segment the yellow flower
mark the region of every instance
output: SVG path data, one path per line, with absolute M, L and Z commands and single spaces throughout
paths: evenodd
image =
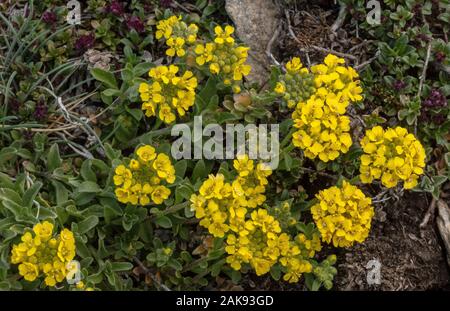
M 211 73 L 215 74 L 219 74 L 220 70 L 220 67 L 218 63 L 212 63 L 209 68 L 211 72 Z
M 66 274 L 65 263 L 73 259 L 75 255 L 75 240 L 72 232 L 68 229 L 64 229 L 60 232 L 59 236 L 53 237 L 53 225 L 47 221 L 36 224 L 33 228 L 33 233 L 29 232 L 22 235 L 21 240 L 23 242 L 17 245 L 13 245 L 11 255 L 11 262 L 18 265 L 19 273 L 27 281 L 34 281 L 42 275 L 45 275 L 45 284 L 49 286 L 53 286 L 62 281 Z
M 25 280 L 30 281 L 30 282 L 35 280 L 38 276 L 39 274 L 38 267 L 34 264 L 27 262 L 23 262 L 25 263 L 20 264 L 18 268 L 19 268 L 19 274 L 23 276 Z
M 335 67 L 339 64 L 344 64 L 345 62 L 345 60 L 336 56 L 332 54 L 328 54 L 324 60 L 324 63 L 329 67 Z
M 139 161 L 132 159 L 129 164 L 130 169 L 134 170 L 138 170 L 140 168 L 140 164 Z
M 72 260 L 75 256 L 75 246 L 73 243 L 61 241 L 58 247 L 58 255 L 59 259 L 63 262 L 67 262 Z
M 120 165 L 115 168 L 114 184 L 117 186 L 121 185 L 127 182 L 131 179 L 132 175 L 131 171 L 128 169 L 123 165 Z
M 127 187 L 116 187 L 115 194 L 119 202 L 128 203 L 135 205 L 139 204 L 144 206 L 149 204 L 152 201 L 157 204 L 161 204 L 170 194 L 170 190 L 162 184 L 164 181 L 168 183 L 174 183 L 175 179 L 175 170 L 168 156 L 162 153 L 158 154 L 153 146 L 147 145 L 139 147 L 136 151 L 134 158 L 129 161 L 129 167 L 133 169 Z M 128 169 L 124 164 L 124 169 Z
M 197 86 L 197 80 L 191 71 L 187 70 L 182 74 L 178 75 L 179 67 L 174 64 L 169 66 L 160 66 L 150 69 L 149 75 L 153 80 L 152 84 L 142 83 L 139 88 L 140 96 L 143 101 L 142 109 L 146 111 L 146 116 L 156 116 L 166 123 L 171 123 L 175 121 L 177 112 L 182 117 L 194 103 L 195 99 L 195 90 Z
M 45 242 L 45 241 L 49 240 L 52 235 L 53 231 L 53 224 L 47 221 L 42 222 L 44 223 L 39 223 L 34 226 L 33 229 L 33 230 L 38 237 L 39 237 L 41 241 Z
M 198 44 L 195 48 L 194 52 L 198 55 L 196 59 L 197 64 L 201 66 L 211 61 L 213 56 L 212 54 L 214 50 L 214 44 L 212 43 L 206 43 L 206 45 Z
M 224 29 L 220 26 L 215 26 L 214 31 L 216 36 L 214 40 L 215 43 L 220 44 L 228 43 L 229 44 L 233 44 L 234 40 L 231 36 L 234 32 L 234 27 L 227 25 L 226 25 Z
M 360 189 L 344 181 L 342 188 L 333 187 L 320 191 L 317 197 L 320 201 L 310 208 L 315 223 L 322 236 L 322 242 L 331 243 L 336 247 L 347 247 L 351 246 L 356 242 L 362 243 L 368 236 L 371 225 L 371 220 L 374 214 L 373 208 L 371 204 L 371 199 L 365 196 Z
M 157 29 L 155 35 L 156 39 L 161 40 L 166 39 L 166 44 L 169 48 L 166 50 L 166 54 L 172 57 L 176 55 L 182 58 L 186 53 L 184 47 L 186 42 L 190 44 L 194 43 L 196 41 L 198 29 L 197 25 L 193 24 L 188 25 L 183 21 L 181 19 L 181 15 L 177 18 L 176 16 L 172 16 L 164 20 L 159 21 L 156 27 Z
M 49 263 L 44 265 L 44 273 L 46 274 L 45 283 L 48 286 L 55 286 L 57 282 L 58 283 L 63 281 L 65 277 L 66 273 L 66 271 L 64 263 L 57 261 L 56 260 L 53 264 Z
M 285 65 L 286 73 L 279 76 L 279 80 L 274 88 L 274 92 L 282 97 L 283 100 L 289 108 L 293 108 L 296 104 L 300 105 L 308 99 L 315 91 L 314 82 L 314 78 L 307 68 L 304 69 L 299 57 L 295 57 Z
M 157 157 L 156 156 L 155 148 L 149 145 L 145 145 L 140 147 L 136 150 L 136 153 L 140 160 L 141 160 L 144 162 L 148 162 L 153 160 Z
M 281 94 L 285 93 L 286 92 L 286 88 L 283 83 L 279 82 L 277 82 L 275 89 L 274 89 L 276 93 Z
M 170 183 L 173 183 L 175 179 L 175 170 L 171 163 L 170 159 L 169 158 L 166 154 L 160 153 L 153 163 L 153 167 L 156 171 L 159 177 L 165 179 Z
M 84 289 L 85 287 L 85 285 L 83 281 L 80 281 L 76 283 L 76 288 L 79 289 Z
M 253 162 L 254 161 L 249 159 L 248 155 L 238 155 L 237 159 L 233 162 L 234 167 L 237 171 L 239 174 L 239 176 L 243 177 L 247 176 L 252 172 L 254 167 Z
M 338 157 L 340 153 L 346 153 L 352 144 L 352 140 L 349 133 L 350 129 L 350 119 L 346 116 L 341 115 L 345 110 L 344 106 L 340 108 L 340 104 L 325 88 L 320 88 L 316 94 L 312 96 L 303 105 L 297 105 L 296 109 L 292 115 L 294 122 L 294 126 L 300 129 L 293 134 L 293 145 L 303 149 L 307 157 L 313 159 L 317 157 L 324 162 L 332 161 Z
M 286 70 L 291 74 L 299 72 L 303 65 L 302 64 L 300 58 L 296 57 L 293 58 L 293 59 L 286 64 Z
M 241 91 L 241 86 L 239 85 L 245 76 L 249 75 L 252 67 L 246 63 L 249 48 L 247 47 L 237 45 L 232 36 L 234 28 L 228 25 L 223 28 L 220 26 L 215 26 L 215 35 L 214 42 L 208 42 L 205 44 L 199 44 L 195 47 L 194 51 L 197 56 L 196 59 L 196 63 L 200 66 L 206 66 L 212 74 L 220 76 L 224 84 L 232 87 L 233 92 L 238 93 Z
M 166 54 L 171 57 L 175 56 L 175 54 L 180 57 L 183 57 L 186 53 L 183 47 L 185 43 L 185 41 L 184 39 L 180 37 L 175 37 L 177 38 L 170 38 L 167 40 L 167 44 L 170 48 L 166 50 Z
M 151 195 L 152 200 L 157 204 L 162 204 L 164 200 L 165 200 L 169 197 L 170 193 L 170 191 L 167 187 L 163 186 L 156 186 L 154 190 Z
M 425 166 L 425 151 L 420 142 L 404 128 L 400 127 L 384 129 L 380 126 L 375 127 L 366 131 L 365 135 L 361 141 L 361 146 L 364 152 L 360 159 L 361 160 L 360 171 L 360 178 L 363 183 L 369 183 L 376 179 L 381 179 L 382 184 L 389 188 L 395 187 L 400 181 L 404 181 L 403 188 L 410 189 L 417 185 L 419 176 L 423 173 L 423 169 Z

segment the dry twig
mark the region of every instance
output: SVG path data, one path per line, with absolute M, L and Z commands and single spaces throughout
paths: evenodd
M 276 29 L 272 37 L 268 43 L 266 49 L 266 53 L 267 57 L 269 57 L 275 65 L 280 66 L 280 64 L 273 55 L 272 52 L 272 48 L 273 44 L 278 37 L 281 31 L 281 23 Z
M 156 284 L 161 288 L 166 291 L 171 291 L 167 286 L 159 282 L 156 278 L 146 266 L 136 257 L 134 257 L 133 260 L 137 263 L 144 273 L 150 277 L 152 281 Z
M 426 226 L 430 218 L 434 213 L 437 203 L 437 201 L 434 197 L 422 221 L 419 226 L 422 230 Z

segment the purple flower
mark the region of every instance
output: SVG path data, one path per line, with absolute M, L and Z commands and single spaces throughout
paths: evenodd
M 122 5 L 119 1 L 113 1 L 111 4 L 106 7 L 106 12 L 112 13 L 113 14 L 117 16 L 122 16 L 124 13 L 124 9 Z
M 441 64 L 446 58 L 446 54 L 440 51 L 435 54 L 436 61 L 440 62 Z
M 406 83 L 405 82 L 400 80 L 396 80 L 393 85 L 394 89 L 398 91 L 404 89 L 406 87 Z
M 40 121 L 46 118 L 48 112 L 48 108 L 43 101 L 39 100 L 35 107 L 35 110 L 33 114 L 33 115 L 35 119 Z
M 57 18 L 57 14 L 52 11 L 47 11 L 43 13 L 42 20 L 47 24 L 52 25 L 56 22 Z
M 88 49 L 93 47 L 95 40 L 95 35 L 92 33 L 91 33 L 87 35 L 83 35 L 78 38 L 75 43 L 75 48 L 79 51 L 84 51 Z
M 435 89 L 433 89 L 428 97 L 428 98 L 423 101 L 423 106 L 427 108 L 439 108 L 446 107 L 447 105 L 447 101 L 445 97 L 439 90 Z
M 140 33 L 144 32 L 145 28 L 144 29 L 144 24 L 140 18 L 134 15 L 129 18 L 128 17 L 127 23 L 126 21 L 128 27 L 130 30 L 133 29 Z
M 32 139 L 34 135 L 34 133 L 30 130 L 25 130 L 23 133 L 23 137 L 27 140 L 29 141 L 32 140 Z
M 446 118 L 446 117 L 440 114 L 438 115 L 434 115 L 432 118 L 432 122 L 436 124 L 436 125 L 440 125 L 445 122 Z

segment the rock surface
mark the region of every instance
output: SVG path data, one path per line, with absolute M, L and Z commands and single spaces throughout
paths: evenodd
M 444 201 L 440 200 L 438 202 L 438 209 L 437 226 L 439 230 L 440 234 L 445 246 L 447 254 L 447 260 L 449 267 L 450 265 L 450 208 Z
M 270 66 L 270 59 L 266 54 L 266 50 L 269 42 L 274 34 L 279 24 L 279 12 L 272 0 L 226 0 L 225 9 L 235 24 L 236 34 L 246 45 L 250 47 L 248 63 L 252 66 L 252 70 L 249 76 L 247 77 L 249 81 L 262 83 L 268 78 L 268 70 Z M 276 47 L 277 41 L 276 39 L 272 48 Z

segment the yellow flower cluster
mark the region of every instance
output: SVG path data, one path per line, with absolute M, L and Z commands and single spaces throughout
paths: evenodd
M 300 130 L 293 134 L 293 145 L 304 150 L 306 156 L 312 159 L 319 157 L 322 161 L 326 162 L 334 160 L 342 153 L 346 153 L 352 144 L 352 140 L 349 133 L 350 127 L 350 121 L 349 117 L 345 115 L 347 107 L 351 101 L 356 101 L 363 98 L 360 94 L 362 90 L 359 85 L 359 81 L 353 80 L 359 76 L 353 68 L 338 65 L 343 64 L 344 60 L 333 55 L 329 54 L 325 59 L 323 64 L 316 65 L 311 68 L 311 71 L 314 75 L 314 80 L 316 91 L 304 102 L 299 101 L 293 114 L 294 126 Z
M 195 212 L 195 217 L 201 219 L 200 225 L 208 229 L 209 233 L 218 238 L 226 238 L 227 263 L 235 270 L 240 270 L 243 265 L 247 264 L 254 269 L 257 275 L 262 275 L 270 271 L 271 267 L 279 262 L 285 271 L 284 280 L 291 282 L 297 282 L 303 272 L 312 272 L 312 265 L 307 259 L 313 257 L 316 251 L 321 249 L 320 242 L 317 234 L 313 239 L 309 241 L 302 233 L 292 240 L 288 234 L 283 232 L 279 221 L 264 208 L 257 208 L 265 202 L 265 187 L 268 183 L 267 177 L 271 174 L 271 170 L 262 163 L 256 164 L 245 155 L 237 158 L 233 164 L 237 174 L 233 182 L 227 183 L 223 174 L 212 175 L 202 184 L 199 190 L 199 194 L 193 194 L 190 199 L 192 203 L 191 207 Z
M 211 234 L 216 237 L 223 237 L 229 229 L 229 224 L 227 224 L 229 216 L 229 206 L 233 206 L 233 200 L 231 185 L 225 181 L 225 178 L 223 174 L 218 174 L 215 176 L 211 174 L 207 180 L 202 184 L 199 190 L 199 195 L 193 194 L 190 199 L 191 203 L 191 207 L 195 212 L 196 218 L 201 219 L 200 225 L 208 229 Z M 235 212 L 245 214 L 247 210 L 238 207 Z
M 116 188 L 115 193 L 118 200 L 123 203 L 130 203 L 134 205 L 148 205 L 151 201 L 156 204 L 162 204 L 169 196 L 171 192 L 162 182 L 164 181 L 170 184 L 174 183 L 175 179 L 175 169 L 171 162 L 170 158 L 164 153 L 156 153 L 155 148 L 149 145 L 140 146 L 136 151 L 136 156 L 129 161 L 128 165 L 122 164 L 116 167 L 113 179 Z
M 201 66 L 209 63 L 209 70 L 212 74 L 221 76 L 225 85 L 232 85 L 234 92 L 239 93 L 241 89 L 240 84 L 244 76 L 247 76 L 250 72 L 251 66 L 246 64 L 249 48 L 237 44 L 232 36 L 234 28 L 228 25 L 223 28 L 220 26 L 216 26 L 214 30 L 215 34 L 214 41 L 203 44 L 198 44 L 193 51 L 197 54 L 196 60 L 197 64 Z
M 313 240 L 310 240 L 303 234 L 299 234 L 293 241 L 288 234 L 282 232 L 278 221 L 264 209 L 257 209 L 251 213 L 250 219 L 246 220 L 242 216 L 235 221 L 241 223 L 227 237 L 225 251 L 229 254 L 227 261 L 233 269 L 240 270 L 243 264 L 249 264 L 255 271 L 258 276 L 265 274 L 270 271 L 272 266 L 279 263 L 284 267 L 284 273 L 283 279 L 292 283 L 297 282 L 303 273 L 308 273 L 312 271 L 312 266 L 308 259 L 313 257 L 316 251 L 320 251 L 321 247 L 318 233 L 313 235 Z
M 286 255 L 290 249 L 290 245 L 289 236 L 285 233 L 281 233 L 281 229 L 277 220 L 273 216 L 269 215 L 265 209 L 257 209 L 251 213 L 251 218 L 247 220 L 243 217 L 236 216 L 236 221 L 241 224 L 227 236 L 225 251 L 230 255 L 227 258 L 227 262 L 234 270 L 240 270 L 242 264 L 248 263 L 255 271 L 257 275 L 262 275 L 270 271 L 271 266 L 275 264 L 281 255 Z
M 359 101 L 363 98 L 361 97 L 362 89 L 359 84 L 361 82 L 358 80 L 359 74 L 351 67 L 346 67 L 341 65 L 346 63 L 343 58 L 339 58 L 332 54 L 328 54 L 325 58 L 323 64 L 319 64 L 311 67 L 311 71 L 315 77 L 314 79 L 316 88 L 325 87 L 330 92 L 334 93 L 339 100 L 343 102 L 349 101 L 354 102 Z
M 426 157 L 424 148 L 414 135 L 410 133 L 404 128 L 400 127 L 384 129 L 380 126 L 375 127 L 366 131 L 365 135 L 361 141 L 361 146 L 364 152 L 361 157 L 360 178 L 363 183 L 369 183 L 376 179 L 381 179 L 382 184 L 389 188 L 395 187 L 399 181 L 404 181 L 404 189 L 410 189 L 416 186 L 418 182 L 419 175 L 423 174 L 424 170 Z
M 152 83 L 141 83 L 139 87 L 140 98 L 143 101 L 142 108 L 145 112 L 146 116 L 158 116 L 158 118 L 166 123 L 171 123 L 175 121 L 177 112 L 179 116 L 184 116 L 186 112 L 194 104 L 195 98 L 195 90 L 197 86 L 197 80 L 191 71 L 187 70 L 181 75 L 176 75 L 179 71 L 179 67 L 175 65 L 166 66 L 163 65 L 150 69 L 149 75 L 152 79 Z
M 42 273 L 45 277 L 45 284 L 48 286 L 54 286 L 66 278 L 67 272 L 67 265 L 75 256 L 76 249 L 74 235 L 69 229 L 63 229 L 57 237 L 53 235 L 54 225 L 47 221 L 35 225 L 32 232 L 27 232 L 22 235 L 20 243 L 13 246 L 11 254 L 11 262 L 14 264 L 19 264 L 18 269 L 21 276 L 28 281 L 35 281 Z
M 234 167 L 237 171 L 238 175 L 232 183 L 225 182 L 224 174 L 210 175 L 208 179 L 204 181 L 199 190 L 199 195 L 192 195 L 191 200 L 192 204 L 192 208 L 195 212 L 197 218 L 201 219 L 200 225 L 208 229 L 211 234 L 216 237 L 223 237 L 233 224 L 234 217 L 244 217 L 247 212 L 247 208 L 255 208 L 263 204 L 266 198 L 264 194 L 267 183 L 267 176 L 271 175 L 271 170 L 262 163 L 255 164 L 253 160 L 249 159 L 247 155 L 238 156 L 234 163 Z
M 298 105 L 292 115 L 294 122 L 294 126 L 299 129 L 293 135 L 293 145 L 304 150 L 305 156 L 311 159 L 318 157 L 325 162 L 331 161 L 335 159 L 342 153 L 346 153 L 352 144 L 352 140 L 349 133 L 350 129 L 350 118 L 341 114 L 345 112 L 346 104 L 341 102 L 335 97 L 334 93 L 330 93 L 326 88 L 319 88 L 316 94 L 311 96 L 304 105 Z
M 315 86 L 314 77 L 307 68 L 304 68 L 299 57 L 295 57 L 285 65 L 286 72 L 287 73 L 280 77 L 275 87 L 274 91 L 278 94 L 283 96 L 282 98 L 286 101 L 288 108 L 294 108 L 299 103 L 303 103 L 314 94 L 316 90 Z
M 172 57 L 176 55 L 180 57 L 186 56 L 185 44 L 191 44 L 195 42 L 197 38 L 198 27 L 194 24 L 187 25 L 186 23 L 181 20 L 181 16 L 177 17 L 176 16 L 172 16 L 164 20 L 159 21 L 156 27 L 157 29 L 155 36 L 156 36 L 156 39 L 161 40 L 165 39 L 168 47 L 166 51 L 167 55 Z
M 352 246 L 354 242 L 363 242 L 367 237 L 369 233 L 374 212 L 371 202 L 371 198 L 365 196 L 361 190 L 344 180 L 342 188 L 334 186 L 324 190 L 320 191 L 316 197 L 320 200 L 318 203 L 311 207 L 311 212 L 314 220 L 324 242 L 328 243 L 332 242 L 335 247 L 347 247 Z
M 233 165 L 238 175 L 232 183 L 233 196 L 239 205 L 245 207 L 254 208 L 263 204 L 266 199 L 264 194 L 265 190 L 265 187 L 268 183 L 267 177 L 271 175 L 272 171 L 265 164 L 261 163 L 254 165 L 254 162 L 247 157 L 249 156 L 240 156 L 234 161 Z

